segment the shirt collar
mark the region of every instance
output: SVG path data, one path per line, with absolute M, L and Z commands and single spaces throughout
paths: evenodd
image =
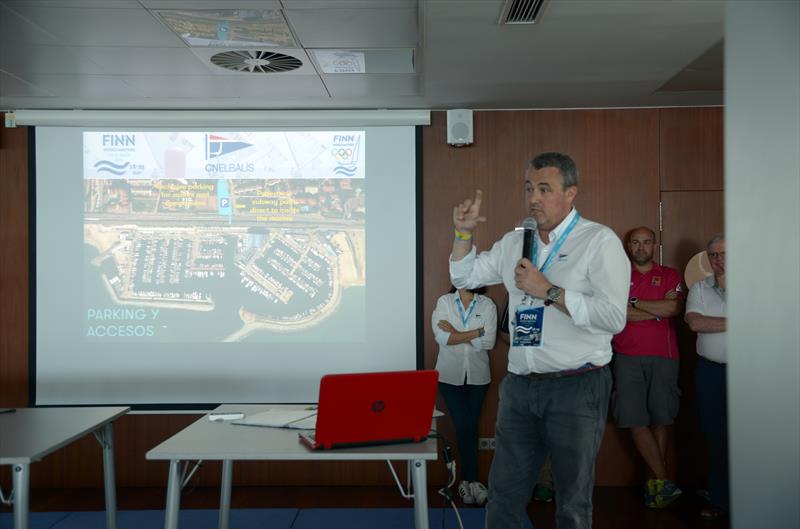
M 653 261 L 652 262 L 652 266 L 650 270 L 646 274 L 642 274 L 632 263 L 631 268 L 632 273 L 644 276 L 660 272 L 660 271 L 662 267 L 657 262 Z
M 550 231 L 550 243 L 558 240 L 569 225 L 577 213 L 577 211 L 573 206 L 570 211 L 568 215 L 564 218 L 560 224 Z

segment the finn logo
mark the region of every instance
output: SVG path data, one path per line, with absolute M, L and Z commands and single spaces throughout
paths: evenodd
M 371 407 L 371 411 L 377 413 L 384 411 L 385 407 L 385 406 L 384 402 L 379 400 L 372 403 Z
M 136 143 L 134 134 L 102 134 L 102 147 L 135 147 Z
M 252 146 L 252 144 L 218 135 L 208 134 L 206 136 L 206 159 L 212 159 Z

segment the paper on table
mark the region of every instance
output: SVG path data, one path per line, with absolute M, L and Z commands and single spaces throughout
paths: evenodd
M 232 424 L 268 427 L 288 428 L 297 429 L 315 429 L 316 417 L 317 412 L 316 409 L 273 408 L 259 413 L 248 415 L 243 419 L 231 421 Z

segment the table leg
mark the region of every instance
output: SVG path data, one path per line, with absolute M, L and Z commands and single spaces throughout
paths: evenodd
M 232 483 L 233 460 L 223 460 L 222 469 L 220 504 L 219 520 L 218 523 L 218 529 L 228 529 L 229 523 Z
M 113 440 L 113 427 L 112 423 L 107 423 L 102 430 L 101 438 L 103 459 L 105 495 L 106 517 L 106 529 L 116 529 L 116 515 L 117 507 L 116 502 L 115 479 L 114 451 Z
M 29 485 L 30 481 L 29 464 L 25 463 L 21 463 L 13 465 L 13 481 L 12 489 L 14 497 L 14 529 L 28 529 L 29 504 Z
M 180 496 L 182 484 L 181 481 L 181 460 L 170 460 L 168 483 L 166 504 L 165 525 L 165 529 L 178 529 L 178 522 L 180 506 Z
M 412 480 L 414 496 L 414 513 L 415 529 L 429 529 L 427 489 L 426 466 L 425 460 L 413 460 L 408 462 L 412 467 Z

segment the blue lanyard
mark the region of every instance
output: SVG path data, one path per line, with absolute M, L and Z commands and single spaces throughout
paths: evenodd
M 468 322 L 472 312 L 475 308 L 477 299 L 477 295 L 474 296 L 472 300 L 466 313 L 465 314 L 462 302 L 458 293 L 456 293 L 456 306 L 459 312 L 460 317 L 464 328 L 466 331 Z
M 552 263 L 553 258 L 558 252 L 558 251 L 576 225 L 580 218 L 579 214 L 576 209 L 575 215 L 572 220 L 557 241 L 544 263 L 539 270 L 543 273 L 547 270 Z M 534 235 L 532 243 L 532 250 L 531 254 L 536 260 L 535 266 L 538 264 L 538 236 Z

